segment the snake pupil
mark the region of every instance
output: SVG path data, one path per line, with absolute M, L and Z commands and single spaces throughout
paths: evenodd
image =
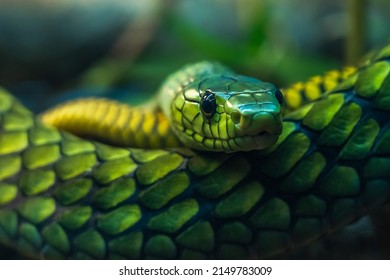
M 211 92 L 207 90 L 206 90 L 201 100 L 200 107 L 201 105 L 201 109 L 205 117 L 209 118 L 209 119 L 215 114 L 216 110 L 216 104 L 215 95 Z
M 280 105 L 282 106 L 284 102 L 284 100 L 282 92 L 278 89 L 276 89 L 275 94 L 275 96 Z

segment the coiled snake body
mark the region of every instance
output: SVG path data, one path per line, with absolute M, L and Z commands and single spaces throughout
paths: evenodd
M 167 147 L 177 146 L 180 140 L 192 148 L 146 149 L 115 147 L 95 141 L 85 140 L 43 124 L 8 93 L 0 90 L 0 242 L 32 258 L 123 259 L 154 258 L 183 259 L 271 257 L 275 254 L 319 238 L 365 214 L 369 209 L 385 202 L 390 196 L 390 132 L 389 128 L 390 94 L 390 46 L 377 53 L 362 67 L 344 80 L 336 71 L 322 79 L 318 77 L 303 85 L 298 84 L 284 91 L 284 107 L 280 93 L 273 85 L 233 74 L 213 64 L 206 64 L 213 69 L 200 73 L 202 83 L 192 77 L 194 66 L 171 77 L 163 89 L 172 89 L 172 96 L 159 102 L 168 119 L 159 110 L 133 109 L 110 102 L 89 100 L 90 107 L 84 104 L 85 111 L 95 111 L 96 122 L 78 113 L 56 117 L 49 112 L 42 119 L 86 137 L 125 144 L 154 146 L 161 142 Z M 319 97 L 318 85 L 334 88 L 313 103 L 305 102 Z M 141 125 L 125 127 L 126 121 L 138 118 L 143 120 Z M 240 96 L 224 94 L 228 83 L 230 92 L 244 94 Z M 188 93 L 176 99 L 175 90 Z M 287 112 L 299 108 L 281 119 L 281 110 Z M 216 149 L 230 153 L 200 152 Z M 177 127 L 168 126 L 167 119 L 177 123 Z M 250 101 L 247 106 L 240 106 L 242 99 Z M 336 87 L 326 84 L 342 80 Z M 217 77 L 207 78 L 210 73 L 218 73 Z M 82 103 L 72 103 L 67 107 L 78 106 Z M 118 135 L 117 140 L 110 140 L 112 135 Z M 58 114 L 65 107 L 54 109 Z M 216 82 L 225 79 L 221 86 Z M 117 120 L 116 125 L 109 120 Z

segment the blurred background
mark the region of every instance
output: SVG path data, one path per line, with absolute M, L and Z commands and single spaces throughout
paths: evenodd
M 141 0 L 85 0 L 81 1 L 71 0 L 0 0 L 0 84 L 16 95 L 34 112 L 39 112 L 59 102 L 76 97 L 103 96 L 137 104 L 152 96 L 166 76 L 179 68 L 184 64 L 201 60 L 214 60 L 222 62 L 238 72 L 272 82 L 280 87 L 344 65 L 356 65 L 364 54 L 389 42 L 390 36 L 390 0 L 330 0 L 326 1 L 292 0 Z M 338 234 L 297 252 L 278 258 L 384 258 L 370 218 L 366 217 Z
M 271 0 L 122 0 L 80 0 L 0 0 L 0 83 L 22 98 L 27 98 L 28 106 L 36 112 L 61 100 L 81 95 L 107 95 L 119 99 L 130 99 L 135 103 L 154 93 L 165 77 L 186 63 L 207 59 L 219 61 L 242 73 L 272 82 L 281 87 L 316 74 L 348 64 L 356 64 L 362 55 L 373 48 L 377 48 L 388 42 L 390 35 L 390 0 L 347 0 L 343 1 Z M 81 89 L 87 87 L 87 92 Z

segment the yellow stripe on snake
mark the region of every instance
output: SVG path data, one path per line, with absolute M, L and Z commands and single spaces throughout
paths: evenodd
M 201 63 L 186 67 L 169 77 L 161 89 L 156 103 L 138 109 L 111 101 L 92 99 L 67 103 L 47 112 L 37 119 L 7 92 L 0 91 L 0 242 L 31 258 L 120 259 L 199 259 L 214 258 L 223 259 L 268 258 L 314 240 L 347 224 L 388 200 L 390 196 L 390 132 L 389 127 L 390 95 L 390 46 L 376 53 L 365 65 L 355 71 L 351 68 L 318 77 L 283 90 L 284 96 L 271 84 L 236 74 L 217 64 Z M 82 139 L 61 130 L 42 124 L 41 120 L 89 139 Z

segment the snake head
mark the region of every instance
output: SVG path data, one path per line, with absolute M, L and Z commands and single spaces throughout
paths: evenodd
M 200 75 L 193 74 L 188 83 L 181 83 L 170 107 L 170 116 L 174 131 L 185 146 L 200 150 L 232 152 L 264 149 L 275 143 L 282 131 L 282 125 L 281 110 L 283 102 L 283 94 L 272 84 L 248 77 L 235 74 L 227 70 L 221 71 L 219 67 L 217 72 L 209 71 Z

